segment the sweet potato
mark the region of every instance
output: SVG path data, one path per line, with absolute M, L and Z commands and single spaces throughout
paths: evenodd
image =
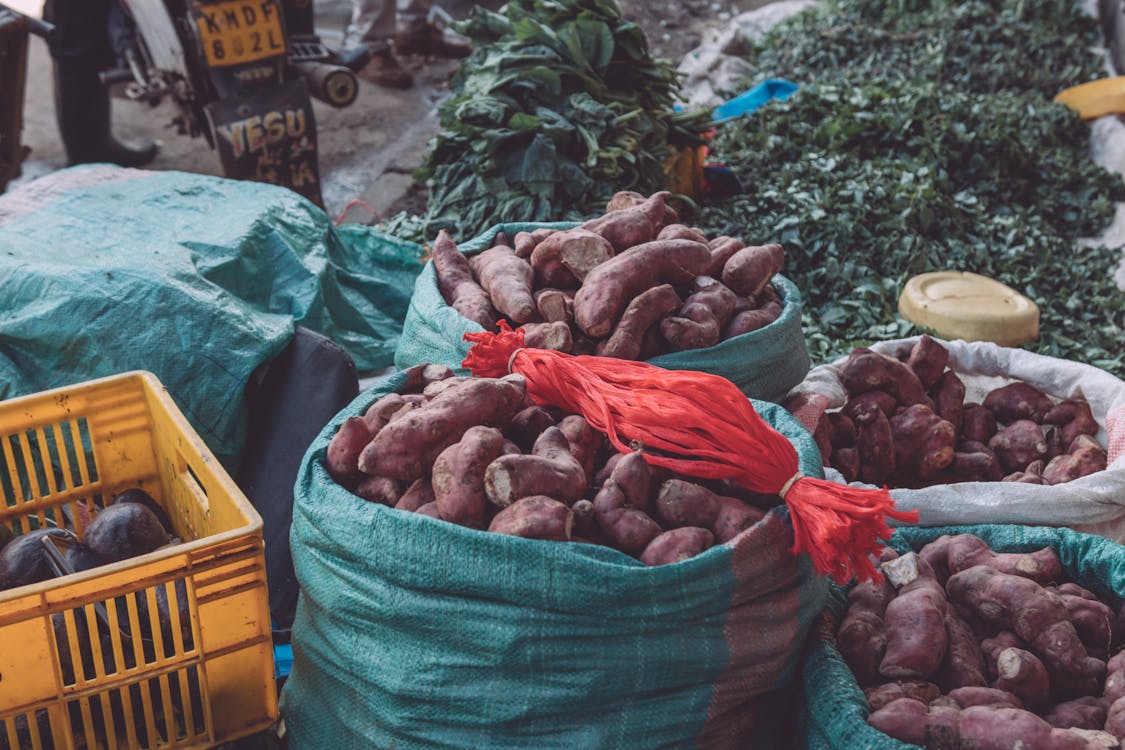
M 928 705 L 933 701 L 941 697 L 941 690 L 937 685 L 924 681 L 910 680 L 887 683 L 864 689 L 864 695 L 871 710 L 875 711 L 900 698 L 909 698 L 920 701 Z
M 1063 444 L 1068 446 L 1081 434 L 1096 436 L 1099 430 L 1099 426 L 1087 402 L 1082 400 L 1066 400 L 1054 405 L 1043 417 L 1043 424 L 1060 426 L 1060 434 Z
M 934 405 L 933 410 L 941 418 L 953 425 L 955 431 L 960 432 L 963 424 L 965 386 L 957 374 L 950 370 L 940 376 L 936 384 L 931 387 L 929 395 Z
M 404 393 L 420 392 L 426 387 L 432 383 L 455 377 L 454 371 L 446 365 L 432 364 L 420 364 L 409 368 L 405 371 L 406 379 L 402 387 Z
M 682 527 L 663 532 L 654 538 L 644 549 L 639 558 L 645 565 L 654 566 L 674 563 L 696 556 L 714 545 L 714 535 L 707 529 L 696 527 Z
M 629 555 L 638 555 L 658 536 L 662 533 L 661 527 L 646 513 L 636 508 L 626 507 L 625 497 L 620 485 L 609 480 L 599 491 L 594 500 L 595 515 L 599 530 L 611 546 Z
M 875 407 L 862 414 L 852 415 L 857 427 L 857 449 L 860 462 L 859 479 L 865 483 L 882 485 L 895 469 L 895 448 L 893 442 L 891 425 L 884 413 Z
M 607 203 L 606 213 L 631 208 L 645 203 L 648 199 L 640 193 L 633 191 L 619 191 L 613 195 Z M 678 223 L 680 219 L 678 213 L 669 205 L 665 204 L 662 218 L 659 226 L 663 226 Z
M 741 296 L 752 296 L 758 294 L 782 268 L 784 261 L 784 251 L 780 244 L 775 243 L 762 246 L 745 247 L 735 252 L 725 264 L 722 271 L 721 280 L 734 293 Z
M 894 463 L 897 471 L 908 473 L 909 477 L 929 478 L 948 467 L 953 461 L 956 432 L 953 425 L 937 416 L 927 405 L 915 404 L 890 418 L 894 455 Z
M 540 228 L 530 232 L 520 231 L 514 236 L 512 246 L 517 256 L 524 258 L 529 258 L 536 246 L 550 235 L 561 230 L 550 228 Z
M 720 278 L 727 261 L 737 252 L 745 247 L 742 241 L 733 237 L 723 235 L 710 240 L 708 243 L 711 249 L 711 262 L 707 270 L 707 275 L 716 278 Z
M 429 503 L 436 503 L 436 498 L 430 480 L 424 477 L 414 481 L 399 498 L 394 507 L 398 509 L 412 512 Z
M 993 413 L 999 423 L 1008 424 L 1022 420 L 1028 420 L 1040 424 L 1053 405 L 1050 398 L 1034 387 L 1024 382 L 1015 382 L 989 392 L 981 404 Z
M 1107 674 L 1103 691 L 1103 696 L 1110 704 L 1125 697 L 1125 650 L 1114 655 L 1107 664 Z
M 780 316 L 782 309 L 778 303 L 770 303 L 762 308 L 734 313 L 724 328 L 721 339 L 725 340 L 764 328 L 777 320 Z
M 1027 650 L 1016 648 L 1005 648 L 996 655 L 996 664 L 997 678 L 992 687 L 1009 692 L 1017 697 L 1028 710 L 1038 713 L 1047 708 L 1051 701 L 1049 678 L 1046 668 L 1040 659 Z
M 944 660 L 949 642 L 945 622 L 949 606 L 945 593 L 933 572 L 923 560 L 917 559 L 918 577 L 899 588 L 898 596 L 888 604 L 884 619 L 887 629 L 887 647 L 879 668 L 879 673 L 888 678 L 928 678 L 936 672 Z
M 880 680 L 879 667 L 886 650 L 887 632 L 884 617 L 888 603 L 894 598 L 896 592 L 889 582 L 885 579 L 878 583 L 866 581 L 853 587 L 848 594 L 848 608 L 841 620 L 836 635 L 836 647 L 861 686 L 873 685 Z
M 484 486 L 484 475 L 488 465 L 502 454 L 504 440 L 503 434 L 496 427 L 474 426 L 465 431 L 460 441 L 448 447 L 437 456 L 432 469 L 431 482 L 440 515 L 444 520 L 472 528 L 483 528 L 489 507 Z
M 497 319 L 497 313 L 487 293 L 474 279 L 467 259 L 462 255 L 449 235 L 445 230 L 441 230 L 432 247 L 432 260 L 439 288 L 446 302 L 464 317 L 475 322 L 487 330 L 491 329 Z
M 733 292 L 720 283 L 713 281 L 705 285 L 700 290 L 689 295 L 676 315 L 665 318 L 661 324 L 661 333 L 675 351 L 679 351 L 712 346 L 719 341 L 723 328 L 732 315 L 736 298 Z M 697 278 L 697 285 L 701 284 Z
M 580 537 L 597 542 L 600 534 L 597 528 L 596 514 L 593 504 L 590 500 L 583 499 L 574 503 L 571 507 L 573 519 L 572 537 Z
M 878 389 L 849 397 L 842 410 L 844 415 L 856 423 L 859 416 L 866 414 L 873 409 L 880 411 L 888 417 L 894 414 L 897 404 L 896 398 L 885 392 Z
M 540 539 L 556 541 L 567 541 L 571 537 L 573 522 L 573 514 L 567 505 L 552 498 L 540 495 L 532 495 L 520 499 L 496 513 L 488 527 L 488 531 L 533 539 Z
M 1107 466 L 1107 453 L 1100 446 L 1081 448 L 1073 453 L 1056 456 L 1045 467 L 1042 474 L 1043 483 L 1053 485 L 1067 482 L 1105 470 Z
M 488 498 L 500 508 L 508 507 L 521 498 L 536 495 L 546 495 L 569 505 L 582 498 L 586 491 L 587 483 L 582 465 L 571 452 L 569 442 L 558 426 L 552 426 L 543 431 L 534 444 L 531 455 L 505 455 L 497 458 L 488 465 L 484 477 L 485 490 Z
M 955 749 L 961 747 L 957 744 L 958 730 L 957 726 L 960 713 L 958 709 L 946 707 L 937 707 L 931 708 L 921 701 L 910 698 L 900 698 L 871 713 L 867 722 L 879 731 L 901 741 L 934 748 Z
M 518 325 L 532 320 L 537 311 L 532 295 L 534 272 L 528 261 L 517 256 L 512 248 L 504 245 L 496 245 L 469 259 L 469 265 L 480 285 L 488 295 L 494 308 Z
M 358 464 L 360 453 L 370 441 L 372 436 L 363 417 L 352 417 L 343 420 L 337 432 L 330 441 L 326 451 L 326 467 L 331 477 L 340 485 L 350 486 L 362 477 Z
M 960 747 L 968 749 L 1005 748 L 1019 748 L 1023 750 L 1089 750 L 1089 745 L 1082 737 L 1067 730 L 1054 728 L 1045 721 L 1029 711 L 1012 708 L 988 706 L 975 706 L 961 710 L 957 725 Z
M 537 244 L 530 257 L 531 266 L 534 270 L 536 278 L 542 281 L 546 278 L 542 270 L 560 263 L 577 281 L 582 282 L 593 268 L 614 256 L 614 249 L 608 240 L 593 232 L 579 228 L 554 233 Z
M 927 334 L 923 334 L 911 349 L 906 363 L 914 372 L 925 389 L 930 389 L 941 379 L 948 363 L 948 350 L 940 343 Z
M 857 395 L 874 390 L 882 390 L 894 397 L 899 405 L 906 406 L 921 404 L 932 407 L 932 403 L 926 394 L 919 379 L 909 367 L 896 359 L 879 354 L 865 347 L 856 347 L 851 353 L 841 368 L 840 374 L 842 383 L 850 395 Z
M 763 519 L 766 513 L 761 509 L 750 505 L 737 498 L 717 494 L 699 484 L 674 478 L 662 483 L 657 494 L 656 505 L 656 514 L 667 527 L 695 526 L 707 528 L 713 532 L 718 543 L 725 543 Z
M 946 586 L 950 598 L 967 607 L 983 620 L 997 625 L 1013 632 L 1027 643 L 1027 649 L 1040 658 L 1049 669 L 1063 677 L 1079 680 L 1104 677 L 1105 663 L 1089 656 L 1069 618 L 1065 605 L 1058 595 L 1048 591 L 1033 580 L 1000 572 L 991 567 L 979 565 L 951 575 Z
M 455 376 L 449 378 L 427 384 L 423 389 L 421 395 L 423 400 L 429 401 L 435 398 L 440 394 L 450 389 L 457 388 L 473 379 L 467 376 Z M 389 394 L 379 401 L 387 398 L 399 394 Z M 413 398 L 409 395 L 403 395 L 402 399 Z M 373 410 L 376 405 L 372 405 Z
M 1048 447 L 1042 429 L 1034 421 L 1023 419 L 1013 422 L 995 434 L 988 442 L 988 446 L 996 454 L 1006 472 L 1014 472 L 1023 470 L 1032 462 L 1043 459 L 1047 452 Z
M 998 553 L 992 550 L 984 540 L 973 534 L 942 535 L 921 548 L 918 554 L 934 571 L 938 581 L 944 585 L 951 575 L 979 565 L 986 565 L 1000 572 L 1027 578 L 1043 585 L 1063 579 L 1064 573 L 1061 562 L 1055 550 L 1049 547 L 1030 552 L 1018 553 Z
M 539 317 L 546 322 L 568 322 L 566 291 L 554 288 L 542 288 L 533 292 L 533 297 Z
M 1044 720 L 1053 726 L 1059 728 L 1102 729 L 1106 721 L 1108 709 L 1108 705 L 1104 699 L 1092 696 L 1086 696 L 1057 704 L 1043 715 Z
M 656 239 L 688 239 L 704 243 L 708 243 L 709 239 L 705 233 L 698 228 L 688 226 L 678 223 L 667 224 L 660 229 L 656 235 Z
M 1125 699 L 1118 699 L 1109 706 L 1105 723 L 1104 730 L 1120 740 L 1125 741 Z
M 570 353 L 573 347 L 573 338 L 569 325 L 564 322 L 545 322 L 541 323 L 526 323 L 520 327 L 525 331 L 524 345 L 529 348 L 545 349 Z
M 354 490 L 354 494 L 365 500 L 393 507 L 396 505 L 403 492 L 402 483 L 394 479 L 381 476 L 365 476 L 358 484 Z
M 548 410 L 540 406 L 533 405 L 525 408 L 515 414 L 509 423 L 502 430 L 504 437 L 512 441 L 518 447 L 520 452 L 530 452 L 536 440 L 543 431 L 556 424 L 556 420 Z
M 687 284 L 706 270 L 710 259 L 710 250 L 707 245 L 689 240 L 657 240 L 636 245 L 593 269 L 575 295 L 574 306 L 575 322 L 591 338 L 601 338 L 608 334 L 630 300 L 642 291 L 663 283 Z
M 948 691 L 948 697 L 952 699 L 962 708 L 967 708 L 973 706 L 990 706 L 1020 708 L 1024 707 L 1017 697 L 1006 691 L 988 687 L 963 687 Z
M 497 426 L 507 423 L 523 405 L 526 392 L 526 383 L 521 376 L 509 376 L 499 379 L 482 378 L 470 380 L 455 388 L 447 389 L 406 416 L 388 423 L 361 452 L 358 468 L 366 473 L 412 482 L 428 471 L 439 453 L 459 440 L 467 429 L 475 425 Z
M 595 429 L 581 415 L 568 415 L 559 422 L 559 427 L 568 442 L 570 451 L 582 466 L 584 474 L 587 478 L 591 477 L 595 474 L 598 456 L 607 443 L 604 435 Z
M 966 481 L 984 482 L 999 481 L 1003 478 L 1004 472 L 997 457 L 991 450 L 986 449 L 982 451 L 965 452 L 959 450 L 954 453 L 953 460 L 949 467 L 949 471 L 952 476 L 950 483 Z
M 991 637 L 981 639 L 981 647 L 990 681 L 998 679 L 997 660 L 1000 653 L 1008 648 L 1026 649 L 1026 644 L 1021 638 L 1011 631 L 1000 631 Z
M 602 216 L 583 223 L 580 228 L 590 231 L 607 239 L 617 253 L 622 253 L 633 247 L 652 241 L 664 224 L 666 200 L 672 194 L 666 191 L 661 191 L 650 196 L 642 203 L 618 210 L 611 211 Z
M 376 400 L 365 412 L 362 418 L 372 438 L 378 433 L 403 406 L 420 402 L 425 399 L 425 395 L 411 394 L 388 393 Z M 426 388 L 433 387 L 448 387 L 460 383 L 463 379 L 454 379 L 437 381 L 432 384 L 427 384 Z
M 436 519 L 440 519 L 440 514 L 438 510 L 436 500 L 435 501 L 421 505 L 414 511 L 418 514 Z
M 1114 613 L 1106 604 L 1096 599 L 1090 599 L 1064 591 L 1059 587 L 1058 594 L 1062 599 L 1080 639 L 1090 655 L 1103 660 L 1108 658 L 1112 637 L 1112 630 L 1114 619 Z M 1118 680 L 1122 683 L 1122 695 L 1125 695 L 1125 671 Z
M 831 458 L 831 466 L 841 473 L 846 481 L 850 483 L 858 480 L 861 469 L 861 464 L 858 450 L 854 448 L 834 448 Z
M 609 338 L 597 345 L 597 352 L 599 356 L 636 360 L 641 358 L 644 336 L 651 329 L 665 316 L 680 308 L 682 300 L 670 284 L 662 284 L 643 291 L 631 300 Z
M 991 411 L 978 404 L 965 404 L 962 413 L 961 435 L 965 440 L 978 442 L 986 444 L 997 431 L 997 422 Z
M 978 641 L 970 626 L 957 613 L 953 607 L 948 607 L 945 616 L 945 624 L 948 641 L 947 654 L 937 674 L 937 682 L 945 692 L 966 687 L 984 687 L 989 684 L 983 654 Z

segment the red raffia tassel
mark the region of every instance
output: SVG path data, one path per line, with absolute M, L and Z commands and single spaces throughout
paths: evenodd
M 502 377 L 513 372 L 526 378 L 528 395 L 537 403 L 580 414 L 595 428 L 605 433 L 620 452 L 628 453 L 640 444 L 649 463 L 689 476 L 712 479 L 732 479 L 753 492 L 780 495 L 789 508 L 795 539 L 791 552 L 808 554 L 818 572 L 844 584 L 853 578 L 878 581 L 881 577 L 871 561 L 891 534 L 886 518 L 917 523 L 917 512 L 895 511 L 888 491 L 856 488 L 802 475 L 793 444 L 764 421 L 737 387 L 722 377 L 690 371 L 671 371 L 641 362 L 589 356 L 574 356 L 555 351 L 523 348 L 524 334 L 501 321 L 500 333 L 484 332 L 466 334 L 464 339 L 474 344 L 461 365 L 479 377 Z

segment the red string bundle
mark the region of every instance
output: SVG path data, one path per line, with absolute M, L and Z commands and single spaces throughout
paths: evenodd
M 691 477 L 732 480 L 756 493 L 781 494 L 789 509 L 795 538 L 791 552 L 808 554 L 817 571 L 843 584 L 853 578 L 877 580 L 881 577 L 868 556 L 876 554 L 891 533 L 886 518 L 916 523 L 918 513 L 896 511 L 887 490 L 860 489 L 800 475 L 797 454 L 791 443 L 758 415 L 747 398 L 730 381 L 714 375 L 687 371 L 670 371 L 640 362 L 523 348 L 523 330 L 512 330 L 503 320 L 500 333 L 483 332 L 464 335 L 474 345 L 461 365 L 479 377 L 500 377 L 514 372 L 526 378 L 528 394 L 537 404 L 557 407 L 583 416 L 593 427 L 605 433 L 620 452 L 627 453 L 642 445 L 648 462 Z

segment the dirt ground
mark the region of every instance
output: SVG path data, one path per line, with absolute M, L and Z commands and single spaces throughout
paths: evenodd
M 438 132 L 436 108 L 448 93 L 448 80 L 458 64 L 453 61 L 408 56 L 403 63 L 415 73 L 416 86 L 404 92 L 362 82 L 359 97 L 353 105 L 340 111 L 313 101 L 319 140 L 321 178 L 326 208 L 330 216 L 366 222 L 404 208 L 418 212 L 424 205 L 424 189 L 414 184 L 410 174 L 424 159 L 427 141 Z M 739 13 L 763 5 L 765 0 L 736 0 L 721 3 L 704 0 L 618 0 L 624 17 L 640 24 L 648 37 L 653 55 L 677 61 L 698 43 L 703 32 Z M 114 130 L 120 139 L 157 141 L 162 149 L 150 168 L 220 175 L 218 155 L 201 139 L 177 134 L 171 124 L 176 108 L 168 101 L 155 107 L 117 98 L 113 106 Z M 55 125 L 50 59 L 43 41 L 33 37 L 30 50 L 23 142 L 33 150 L 24 165 L 24 175 L 12 183 L 13 187 L 65 166 L 65 157 Z M 350 13 L 350 0 L 317 0 L 317 29 L 326 44 L 339 44 Z M 495 9 L 503 4 L 498 0 L 476 3 L 459 0 L 437 0 L 455 18 L 464 18 L 475 3 Z M 36 13 L 42 0 L 6 0 L 11 5 Z M 377 216 L 356 205 L 344 215 L 345 207 L 358 198 L 373 208 Z

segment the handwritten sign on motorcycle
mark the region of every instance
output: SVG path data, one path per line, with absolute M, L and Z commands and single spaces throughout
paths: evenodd
M 254 94 L 253 98 L 227 98 L 209 104 L 205 109 L 216 136 L 216 146 L 222 162 L 224 174 L 231 178 L 270 183 L 289 187 L 323 207 L 317 157 L 317 135 L 307 87 L 303 79 L 295 79 L 278 86 L 272 86 Z
M 222 2 L 208 3 L 194 2 L 191 7 L 208 67 L 224 67 L 252 62 L 280 55 L 286 53 L 286 44 L 282 29 L 281 8 L 277 0 L 226 0 Z

